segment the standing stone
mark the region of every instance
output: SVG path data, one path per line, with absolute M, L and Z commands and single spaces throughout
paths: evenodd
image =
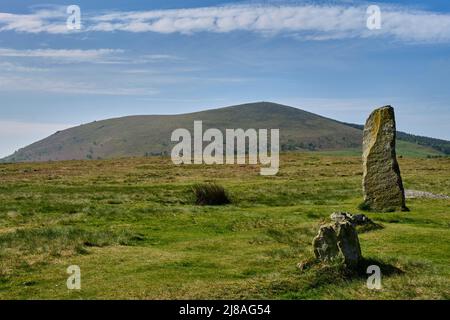
M 391 106 L 385 106 L 372 112 L 367 121 L 364 129 L 363 148 L 363 181 L 364 203 L 367 209 L 386 212 L 387 211 L 406 210 L 404 189 L 396 156 L 396 128 L 394 110 Z

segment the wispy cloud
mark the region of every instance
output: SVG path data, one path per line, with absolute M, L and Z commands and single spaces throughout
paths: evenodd
M 83 15 L 83 31 L 111 32 L 115 31 L 132 32 L 138 33 L 143 32 L 192 34 L 199 32 L 223 33 L 237 31 L 257 32 L 272 35 L 283 33 L 287 33 L 301 39 L 314 40 L 340 39 L 345 38 L 391 37 L 397 40 L 423 42 L 450 42 L 450 14 L 446 14 L 410 9 L 408 7 L 387 5 L 381 6 L 382 14 L 382 30 L 370 30 L 366 28 L 367 15 L 366 10 L 368 6 L 356 5 L 352 3 L 347 5 L 309 5 L 305 4 L 293 5 L 248 5 L 224 6 L 184 9 L 160 10 L 125 12 L 112 12 L 99 15 L 87 14 Z M 67 17 L 63 9 L 57 10 L 41 10 L 31 14 L 18 14 L 0 13 L 0 31 L 63 33 L 68 32 L 65 24 Z
M 14 63 L 8 62 L 1 62 L 0 65 L 0 71 L 5 72 L 22 72 L 26 73 L 33 72 L 46 72 L 51 70 L 47 68 L 34 67 L 26 66 Z
M 166 81 L 179 82 L 181 79 L 166 77 L 167 71 L 178 72 L 183 69 L 178 66 L 171 66 L 176 62 L 184 62 L 183 58 L 174 55 L 162 54 L 138 54 L 134 53 L 130 55 L 128 51 L 116 49 L 22 49 L 0 48 L 0 69 L 3 73 L 0 77 L 0 92 L 42 92 L 62 94 L 70 94 L 116 96 L 152 96 L 160 92 L 155 88 L 157 83 L 162 83 Z M 155 76 L 138 80 L 118 81 L 113 78 L 99 74 L 92 77 L 86 77 L 69 65 L 75 63 L 86 64 L 105 64 L 103 70 L 110 75 L 113 72 L 120 72 L 125 75 L 129 69 L 131 74 L 146 71 L 152 74 L 151 69 Z M 169 62 L 158 69 L 148 68 L 155 63 L 159 66 L 164 62 Z M 121 65 L 116 68 L 110 68 L 108 64 Z M 132 64 L 133 68 L 127 69 Z
M 52 60 L 50 62 L 63 63 L 69 63 L 78 62 L 104 64 L 143 64 L 167 62 L 179 62 L 183 61 L 183 58 L 174 55 L 162 54 L 135 54 L 130 56 L 126 50 L 105 48 L 99 49 L 22 49 L 0 48 L 0 57 L 9 58 L 23 58 Z
M 75 49 L 43 49 L 25 50 L 21 50 L 6 48 L 0 48 L 0 57 L 28 58 L 41 58 L 58 60 L 73 61 L 96 61 L 103 60 L 124 52 L 124 50 L 116 49 L 91 49 L 87 50 Z
M 21 91 L 34 92 L 44 92 L 64 94 L 102 95 L 117 96 L 152 96 L 159 92 L 155 89 L 142 86 L 140 87 L 126 87 L 119 85 L 112 85 L 102 86 L 101 84 L 85 81 L 86 82 L 76 81 L 69 81 L 61 79 L 52 80 L 52 79 L 28 77 L 16 76 L 9 76 L 7 77 L 0 77 L 0 91 L 13 92 Z

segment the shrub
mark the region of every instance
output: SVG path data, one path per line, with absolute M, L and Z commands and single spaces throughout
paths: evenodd
M 214 183 L 207 183 L 205 184 L 197 184 L 193 186 L 193 190 L 196 198 L 196 205 L 223 205 L 231 203 L 231 202 L 224 188 L 221 186 Z

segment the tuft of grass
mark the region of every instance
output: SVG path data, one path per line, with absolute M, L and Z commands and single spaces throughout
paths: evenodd
M 204 184 L 198 184 L 194 185 L 192 189 L 193 189 L 196 199 L 195 203 L 198 205 L 223 205 L 230 204 L 231 202 L 223 186 L 213 183 L 206 183 Z

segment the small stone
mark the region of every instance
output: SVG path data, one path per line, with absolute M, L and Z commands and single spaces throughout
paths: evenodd
M 385 106 L 372 112 L 365 124 L 363 142 L 363 182 L 364 206 L 371 210 L 378 211 L 383 211 L 407 210 L 405 202 L 405 194 L 396 155 L 396 127 L 394 109 L 390 106 Z
M 338 247 L 344 258 L 346 265 L 351 268 L 357 266 L 361 260 L 362 256 L 358 235 L 356 230 L 350 222 L 345 222 L 341 223 L 336 223 L 334 227 L 337 236 L 338 244 L 337 242 Z
M 364 214 L 352 214 L 345 212 L 335 212 L 330 216 L 331 220 L 337 223 L 347 222 L 351 223 L 353 227 L 355 227 L 358 233 L 366 232 L 374 230 L 382 229 L 382 226 L 374 222 Z
M 352 216 L 350 213 L 344 212 L 334 212 L 330 217 L 332 221 L 337 222 L 353 221 L 352 220 Z
M 300 271 L 304 271 L 309 268 L 312 264 L 313 263 L 309 260 L 305 260 L 297 264 L 297 269 Z
M 14 219 L 20 216 L 21 214 L 15 211 L 11 211 L 7 212 L 7 217 L 13 219 Z
M 350 213 L 340 212 L 336 212 L 331 215 L 331 219 L 335 222 L 331 224 L 322 225 L 319 230 L 318 234 L 313 241 L 313 248 L 316 258 L 321 261 L 326 262 L 331 261 L 339 257 L 342 257 L 346 266 L 347 267 L 352 269 L 358 266 L 362 258 L 361 248 L 357 232 L 353 223 L 353 221 L 368 220 L 372 223 L 368 218 L 363 215 L 359 215 L 355 220 Z
M 368 217 L 363 214 L 356 214 L 352 216 L 352 222 L 356 225 L 363 225 L 373 223 Z
M 318 234 L 314 239 L 313 244 L 314 251 L 316 258 L 322 261 L 331 261 L 339 255 L 339 251 L 337 243 L 337 238 L 336 233 L 332 225 L 324 225 L 320 227 Z
M 330 216 L 331 220 L 338 223 L 341 222 L 350 222 L 354 227 L 367 225 L 374 224 L 374 222 L 364 214 L 356 214 L 354 215 L 350 213 L 346 212 L 335 212 Z

